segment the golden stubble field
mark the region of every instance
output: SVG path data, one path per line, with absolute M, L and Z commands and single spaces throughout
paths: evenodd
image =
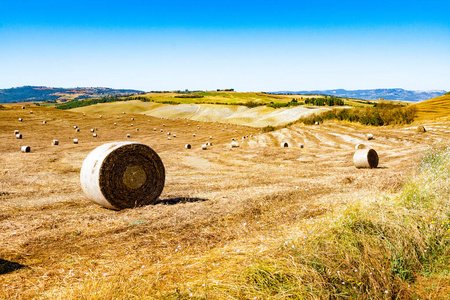
M 316 126 L 297 125 L 268 133 L 250 127 L 180 119 L 161 119 L 138 114 L 102 115 L 63 111 L 40 107 L 5 106 L 0 113 L 0 262 L 9 267 L 0 276 L 0 299 L 20 299 L 35 298 L 52 299 L 163 298 L 173 293 L 204 297 L 207 290 L 211 298 L 226 298 L 226 287 L 235 285 L 240 273 L 258 256 L 273 248 L 308 234 L 302 224 L 318 221 L 329 213 L 345 206 L 348 201 L 373 199 L 385 193 L 394 193 L 414 170 L 421 155 L 431 144 L 443 142 L 450 137 L 450 122 L 424 122 L 427 133 L 418 133 L 415 126 L 371 128 L 347 123 L 327 123 Z M 159 154 L 166 168 L 166 185 L 157 205 L 119 211 L 109 210 L 92 203 L 84 196 L 79 183 L 79 173 L 84 158 L 96 147 L 107 142 L 129 140 L 147 144 Z M 355 169 L 351 160 L 357 143 L 365 143 L 373 147 L 381 157 L 378 169 Z M 230 143 L 233 137 L 239 142 L 240 148 L 231 149 Z M 19 148 L 24 145 L 31 146 L 31 153 L 21 153 Z M 208 141 L 214 144 L 207 150 L 201 150 L 200 145 Z M 364 137 L 371 132 L 376 138 L 370 142 Z M 16 139 L 14 133 L 17 128 L 24 139 Z M 168 141 L 167 131 L 178 136 Z M 92 137 L 91 128 L 96 128 L 97 138 Z M 286 141 L 291 145 L 281 149 L 280 144 Z M 58 146 L 51 145 L 54 138 L 60 141 Z M 184 148 L 186 143 L 193 145 L 191 151 Z M 74 125 L 80 127 L 80 132 L 75 132 Z M 75 137 L 80 144 L 72 144 Z

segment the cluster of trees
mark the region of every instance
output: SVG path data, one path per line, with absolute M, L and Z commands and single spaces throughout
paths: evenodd
M 316 115 L 306 118 L 300 119 L 299 121 L 305 124 L 310 125 L 327 120 L 340 120 L 354 122 L 358 122 L 364 125 L 378 126 L 400 124 L 409 124 L 413 122 L 417 114 L 417 109 L 413 106 L 407 106 L 405 107 L 401 106 L 388 104 L 390 105 L 378 105 L 375 107 L 348 109 L 333 109 L 333 110 L 320 115 Z
M 82 100 L 72 100 L 63 104 L 60 104 L 55 107 L 63 110 L 87 106 L 100 103 L 104 103 L 120 101 L 125 101 L 133 99 L 130 97 L 121 97 L 114 95 L 116 96 L 111 96 L 99 98 Z
M 305 104 L 309 104 L 317 106 L 323 106 L 327 105 L 328 106 L 342 106 L 344 105 L 344 101 L 342 99 L 335 97 L 331 96 L 329 97 L 313 98 L 309 98 L 305 99 Z

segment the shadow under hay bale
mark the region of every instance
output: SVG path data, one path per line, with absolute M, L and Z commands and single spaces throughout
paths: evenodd
M 94 149 L 86 158 L 83 163 L 80 174 L 81 185 L 84 192 L 89 199 L 98 204 L 108 208 L 117 209 L 132 208 L 155 203 L 164 188 L 165 178 L 165 171 L 164 166 L 160 158 L 156 152 L 148 146 L 134 142 L 115 142 L 105 144 Z
M 26 266 L 15 262 L 11 262 L 6 260 L 0 259 L 0 275 L 10 273 L 15 271 L 26 267 Z
M 198 198 L 180 197 L 175 198 L 163 199 L 156 201 L 155 204 L 169 205 L 173 205 L 181 203 L 185 203 L 200 202 L 207 201 L 210 199 Z

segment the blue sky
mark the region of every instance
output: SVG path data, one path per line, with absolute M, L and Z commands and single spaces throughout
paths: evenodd
M 235 88 L 240 91 L 270 91 L 285 90 L 399 88 L 423 90 L 440 89 L 450 90 L 450 0 L 370 1 L 332 1 L 328 0 L 292 1 L 147 1 L 139 0 L 117 1 L 62 1 L 0 0 L 0 88 L 27 85 L 42 85 L 59 87 L 98 86 L 154 90 Z

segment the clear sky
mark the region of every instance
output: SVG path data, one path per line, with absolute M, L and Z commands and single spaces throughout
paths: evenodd
M 0 0 L 0 89 L 26 85 L 41 85 L 57 87 L 83 87 L 87 86 L 152 90 L 199 89 L 205 90 L 233 88 L 239 91 L 272 91 L 287 90 L 399 88 L 419 90 L 443 89 L 450 90 L 450 0 L 363 0 L 333 1 L 329 0 L 265 1 L 229 0 L 225 1 L 129 0 L 120 1 L 110 0 L 57 0 Z

